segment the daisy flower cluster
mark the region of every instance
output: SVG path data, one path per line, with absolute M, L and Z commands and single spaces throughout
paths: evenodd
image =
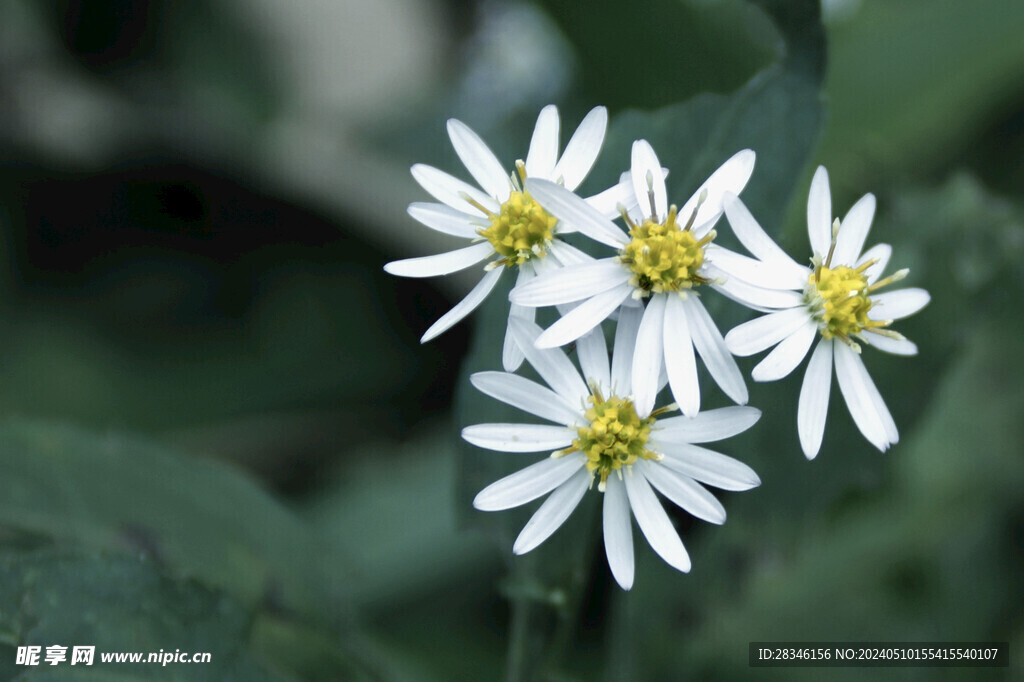
M 930 296 L 920 288 L 881 291 L 907 276 L 904 269 L 883 277 L 893 249 L 884 244 L 863 248 L 876 209 L 873 195 L 865 195 L 841 220 L 833 218 L 827 172 L 819 167 L 811 185 L 806 216 L 812 257 L 802 266 L 772 241 L 738 197 L 755 171 L 755 151 L 737 150 L 681 204 L 669 203 L 664 170 L 652 146 L 643 139 L 634 141 L 629 166 L 616 184 L 586 199 L 575 193 L 596 162 L 608 126 L 603 106 L 589 112 L 559 154 L 559 113 L 552 105 L 540 112 L 525 159 L 505 166 L 475 132 L 454 118 L 447 125 L 453 148 L 478 187 L 421 163 L 411 168 L 415 180 L 440 203 L 411 203 L 408 214 L 428 228 L 469 240 L 469 246 L 441 254 L 390 262 L 384 269 L 398 276 L 429 277 L 480 266 L 482 278 L 466 297 L 425 331 L 424 343 L 448 329 L 480 306 L 505 271 L 515 271 L 500 371 L 477 372 L 469 379 L 477 390 L 545 422 L 467 425 L 462 438 L 478 447 L 508 453 L 546 453 L 544 458 L 484 488 L 473 501 L 479 511 L 501 511 L 545 498 L 516 539 L 513 553 L 524 554 L 544 542 L 566 521 L 589 490 L 601 495 L 604 545 L 611 573 L 622 588 L 630 589 L 634 578 L 633 519 L 654 551 L 674 568 L 687 573 L 691 562 L 658 494 L 695 517 L 721 525 L 726 509 L 704 486 L 741 492 L 760 485 L 759 476 L 743 462 L 703 446 L 749 430 L 762 414 L 748 403 L 746 382 L 734 358 L 773 349 L 752 369 L 754 381 L 775 381 L 789 375 L 810 352 L 799 399 L 797 431 L 805 457 L 813 459 L 822 445 L 833 367 L 845 402 L 863 437 L 883 452 L 898 440 L 897 428 L 860 355 L 864 346 L 899 355 L 916 355 L 916 346 L 892 328 L 893 322 L 923 309 Z M 710 290 L 762 314 L 723 335 L 700 299 Z M 702 411 L 698 358 L 713 381 L 736 405 Z M 714 243 L 723 214 L 749 256 Z M 563 239 L 574 232 L 599 244 L 607 254 L 595 259 Z M 536 324 L 537 308 L 554 307 L 560 317 L 544 330 Z M 544 383 L 517 374 L 525 359 Z M 658 406 L 665 387 L 673 401 Z M 604 327 L 614 324 L 610 350 Z M 572 343 L 576 362 L 561 348 Z

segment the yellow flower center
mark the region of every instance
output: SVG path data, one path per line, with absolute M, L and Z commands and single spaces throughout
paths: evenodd
M 848 337 L 858 334 L 867 328 L 881 326 L 881 323 L 867 319 L 867 315 L 873 304 L 868 295 L 868 287 L 867 278 L 861 273 L 866 267 L 855 269 L 844 266 L 829 268 L 824 266 L 810 275 L 805 293 L 812 311 L 821 326 L 821 334 L 828 340 L 835 336 Z
M 592 405 L 585 414 L 588 424 L 577 429 L 578 436 L 571 447 L 559 454 L 578 451 L 587 458 L 586 469 L 600 477 L 599 490 L 604 492 L 609 474 L 633 464 L 640 458 L 658 460 L 661 456 L 646 449 L 646 445 L 655 416 L 666 410 L 658 410 L 646 419 L 639 419 L 632 401 L 613 396 L 605 400 L 596 389 L 587 401 Z
M 902 335 L 885 328 L 892 324 L 892 320 L 872 320 L 867 317 L 874 303 L 870 297 L 872 292 L 904 278 L 909 270 L 904 269 L 869 285 L 864 271 L 878 263 L 877 259 L 868 260 L 855 268 L 840 265 L 831 266 L 841 222 L 837 218 L 832 227 L 832 239 L 827 257 L 823 261 L 818 254 L 811 259 L 815 267 L 808 279 L 804 292 L 805 302 L 818 324 L 820 332 L 825 339 L 839 338 L 858 353 L 861 347 L 850 338 L 857 337 L 865 340 L 861 333 L 866 331 L 902 340 Z
M 699 241 L 691 229 L 693 218 L 682 228 L 676 222 L 677 208 L 672 206 L 665 221 L 661 223 L 649 218 L 639 225 L 633 225 L 626 216 L 631 240 L 620 254 L 621 261 L 635 273 L 629 282 L 639 290 L 641 296 L 668 291 L 678 291 L 709 282 L 697 272 L 704 262 L 704 247 L 716 237 L 712 229 Z
M 549 244 L 553 238 L 553 230 L 558 220 L 549 214 L 525 191 L 512 191 L 509 199 L 502 204 L 499 213 L 489 213 L 490 227 L 479 231 L 480 235 L 488 240 L 496 251 L 502 258 L 497 262 L 509 267 L 520 265 L 533 258 L 546 255 Z

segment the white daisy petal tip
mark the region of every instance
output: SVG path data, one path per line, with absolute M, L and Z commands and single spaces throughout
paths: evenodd
M 502 272 L 502 268 L 496 268 L 487 272 L 474 288 L 455 306 L 433 324 L 420 339 L 420 343 L 427 343 L 449 329 L 478 307 L 495 286 Z
M 663 220 L 667 212 L 667 191 L 665 181 L 660 171 L 662 167 L 654 150 L 648 141 L 641 139 L 634 141 L 632 146 L 631 159 L 631 174 L 633 187 L 637 203 L 642 213 L 655 217 L 659 221 Z
M 859 355 L 845 344 L 836 344 L 834 361 L 837 380 L 848 409 L 862 435 L 883 453 L 898 437 L 896 426 L 883 400 Z
M 745 171 L 748 180 L 752 174 L 756 163 L 756 152 L 748 148 L 738 152 L 731 158 L 739 167 Z M 745 182 L 742 184 L 745 186 Z
M 539 113 L 531 139 L 525 163 L 525 169 L 528 176 L 550 177 L 557 161 L 560 120 L 558 110 L 555 105 L 547 105 Z
M 611 573 L 622 589 L 629 590 L 634 582 L 635 568 L 630 507 L 624 484 L 618 478 L 612 477 L 609 481 L 603 497 L 602 521 L 605 551 Z
M 835 344 L 833 340 L 821 339 L 811 354 L 811 358 L 806 368 L 799 396 L 797 416 L 799 438 L 805 457 L 809 460 L 814 459 L 820 450 L 824 433 L 829 401 L 833 368 L 833 353 Z
M 703 234 L 717 221 L 723 210 L 723 196 L 726 191 L 736 194 L 742 192 L 752 175 L 756 159 L 754 150 L 746 149 L 738 152 L 727 160 L 709 176 L 702 186 L 686 203 L 680 211 L 680 215 L 687 215 L 699 206 L 695 229 L 698 234 Z
M 560 158 L 551 173 L 551 179 L 560 180 L 569 190 L 575 190 L 590 172 L 604 143 L 608 120 L 607 109 L 603 107 L 594 107 L 584 118 L 567 143 Z
M 812 251 L 823 255 L 827 253 L 831 236 L 832 212 L 830 189 L 828 173 L 824 166 L 819 166 L 812 179 L 808 194 L 807 213 L 807 222 Z
M 573 512 L 589 488 L 590 476 L 584 467 L 552 492 L 523 528 L 513 544 L 513 554 L 521 555 L 533 550 L 545 541 L 560 528 Z
M 829 191 L 829 178 L 827 168 L 823 165 L 818 165 L 812 178 L 812 187 L 818 187 L 819 194 L 822 190 Z

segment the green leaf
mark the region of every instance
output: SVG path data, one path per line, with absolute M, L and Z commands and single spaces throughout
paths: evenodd
M 339 586 L 340 562 L 315 533 L 242 474 L 217 462 L 186 457 L 141 439 L 112 435 L 100 436 L 71 427 L 39 422 L 9 421 L 0 425 L 0 526 L 92 548 L 148 555 L 176 576 L 193 577 L 234 594 L 244 604 L 297 612 L 336 624 L 343 612 Z M 302 560 L 314 555 L 318 561 Z
M 0 321 L 5 357 L 9 357 L 0 391 L 0 410 L 103 425 L 127 425 L 135 429 L 169 430 L 298 414 L 325 403 L 338 408 L 333 416 L 351 436 L 365 441 L 373 435 L 367 425 L 380 410 L 380 396 L 395 396 L 387 405 L 411 410 L 409 394 L 427 390 L 419 384 L 418 368 L 443 356 L 435 346 L 416 347 L 416 330 L 407 327 L 396 333 L 394 320 L 404 320 L 394 279 L 377 272 L 380 262 L 322 267 L 309 265 L 279 266 L 261 277 L 261 294 L 253 300 L 254 312 L 239 319 L 175 322 L 175 302 L 153 303 L 178 287 L 208 292 L 213 280 L 197 276 L 187 260 L 175 266 L 145 264 L 131 287 L 119 286 L 102 295 L 12 311 Z M 353 333 L 352 320 L 360 320 L 359 333 Z M 422 305 L 436 304 L 426 293 Z M 196 330 L 191 324 L 209 325 Z
M 249 644 L 251 616 L 239 603 L 224 594 L 190 581 L 173 580 L 148 559 L 88 553 L 42 551 L 0 554 L 0 675 L 3 679 L 25 681 L 61 680 L 264 681 L 285 679 L 269 672 L 259 664 Z M 209 663 L 103 663 L 102 653 L 137 653 L 148 657 L 149 653 L 210 653 Z M 41 646 L 40 666 L 16 665 L 17 646 Z M 71 664 L 74 646 L 95 646 L 93 665 Z M 45 662 L 47 646 L 66 646 L 66 661 L 51 665 Z
M 682 205 L 712 172 L 740 149 L 751 148 L 757 153 L 756 167 L 741 197 L 769 233 L 778 233 L 795 189 L 818 143 L 823 117 L 820 89 L 824 59 L 824 42 L 816 2 L 764 3 L 776 15 L 782 33 L 790 40 L 781 60 L 763 71 L 730 95 L 704 93 L 687 101 L 650 112 L 629 111 L 613 119 L 600 165 L 607 175 L 612 165 L 620 170 L 627 167 L 633 140 L 644 137 L 652 144 L 663 166 L 669 169 L 667 184 L 670 203 Z M 728 233 L 724 226 L 719 232 Z
M 580 59 L 578 85 L 585 100 L 610 106 L 613 110 L 631 107 L 657 107 L 667 105 L 706 91 L 726 92 L 736 88 L 777 57 L 777 34 L 769 21 L 749 3 L 736 0 L 652 0 L 641 5 L 604 0 L 581 3 L 568 0 L 544 0 L 543 4 L 576 49 Z
M 347 599 L 364 611 L 386 609 L 464 580 L 494 559 L 481 537 L 458 531 L 452 493 L 456 464 L 457 436 L 446 422 L 444 429 L 432 429 L 408 438 L 400 447 L 377 443 L 352 449 L 332 476 L 325 476 L 324 491 L 303 504 L 304 517 L 308 518 L 337 554 L 346 558 L 345 592 Z
M 1024 64 L 1024 42 L 1019 39 L 1024 26 L 1024 3 L 1001 0 L 979 0 L 970 3 L 927 0 L 862 0 L 855 14 L 831 27 L 833 54 L 827 88 L 832 114 L 821 153 L 838 181 L 863 193 L 865 187 L 879 189 L 890 179 L 909 174 L 923 175 L 950 163 L 962 164 L 964 153 L 977 152 L 978 130 L 998 122 L 1001 114 L 1011 121 L 1015 102 L 1019 108 L 1021 75 Z M 1004 147 L 1011 143 L 1014 128 L 1009 127 L 989 143 Z M 1013 173 L 1020 164 L 1014 156 L 1004 170 Z

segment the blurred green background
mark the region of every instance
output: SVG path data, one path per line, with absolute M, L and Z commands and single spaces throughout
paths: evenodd
M 823 669 L 749 669 L 748 641 L 1010 641 L 1010 669 L 832 669 L 832 679 L 1012 679 L 1024 667 L 1024 361 L 1024 40 L 1024 4 L 1014 0 L 792 0 L 653 0 L 640 6 L 608 0 L 524 2 L 188 0 L 3 0 L 0 4 L 0 667 L 1 679 L 304 680 L 535 680 L 820 679 Z M 468 504 L 478 489 L 522 463 L 459 443 L 461 426 L 497 419 L 502 407 L 471 392 L 467 372 L 498 367 L 505 303 L 496 295 L 476 315 L 425 347 L 417 339 L 472 283 L 474 274 L 427 281 L 389 279 L 382 263 L 450 246 L 404 214 L 409 202 L 429 199 L 407 174 L 410 164 L 424 161 L 466 178 L 443 131 L 448 116 L 468 122 L 507 163 L 524 156 L 537 111 L 552 101 L 562 110 L 563 139 L 595 104 L 607 105 L 612 118 L 604 152 L 582 191 L 603 189 L 626 167 L 631 140 L 647 137 L 669 169 L 669 194 L 685 197 L 732 152 L 752 146 L 759 162 L 743 197 L 764 226 L 795 256 L 807 250 L 804 210 L 810 176 L 818 162 L 828 165 L 837 215 L 870 190 L 880 201 L 870 240 L 894 245 L 893 267 L 911 267 L 908 284 L 929 289 L 932 305 L 898 327 L 921 348 L 916 359 L 865 352 L 865 361 L 900 426 L 901 442 L 882 455 L 861 438 L 836 394 L 820 457 L 804 461 L 794 427 L 800 373 L 772 385 L 751 384 L 751 403 L 765 412 L 755 429 L 720 446 L 759 471 L 762 487 L 743 494 L 721 493 L 730 520 L 716 528 L 671 511 L 695 565 L 688 576 L 666 567 L 637 535 L 637 586 L 623 594 L 607 573 L 592 496 L 564 529 L 528 556 L 512 558 L 510 544 L 530 511 L 482 515 Z M 98 651 L 210 651 L 210 665 L 77 667 L 15 666 L 16 647 L 95 643 Z M 750 316 L 709 295 L 705 299 L 723 331 Z M 712 391 L 707 407 L 728 404 Z

